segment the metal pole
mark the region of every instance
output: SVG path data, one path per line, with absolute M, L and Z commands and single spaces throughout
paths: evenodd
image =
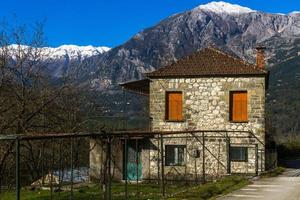
M 44 186 L 45 182 L 45 174 L 44 169 L 45 165 L 44 167 L 45 164 L 44 162 L 45 152 L 45 143 L 43 140 L 42 145 L 42 186 Z
M 71 156 L 70 160 L 71 158 L 71 178 L 70 176 L 71 180 L 71 186 L 70 199 L 72 200 L 73 198 L 73 138 L 69 139 L 71 140 L 71 150 L 70 154 L 71 152 L 70 158 Z
M 125 142 L 124 147 L 125 145 L 124 153 L 125 151 L 124 156 L 124 170 L 125 186 L 125 199 L 128 199 L 128 181 L 127 168 L 127 164 L 128 160 L 127 162 L 128 154 L 127 156 L 128 152 L 127 153 L 128 144 L 127 137 L 125 138 Z
M 157 164 L 157 178 L 158 176 L 157 181 L 158 179 L 157 183 L 160 184 L 161 184 L 161 177 L 160 179 L 161 175 L 161 172 L 160 167 L 161 169 L 159 159 L 161 151 L 160 146 L 160 138 L 157 137 L 157 149 L 158 147 L 157 154 L 157 160 L 156 158 Z
M 16 200 L 20 200 L 20 188 L 21 190 L 20 185 L 20 142 L 18 138 L 16 138 Z
M 54 143 L 52 138 L 51 140 L 51 146 L 52 154 L 51 152 L 52 161 L 51 166 L 50 181 L 50 199 L 52 200 L 53 198 L 53 176 L 54 160 Z
M 124 102 L 123 107 L 124 105 L 123 110 L 123 130 L 127 130 L 127 116 L 126 118 L 127 114 L 127 93 L 124 91 L 123 90 Z
M 105 190 L 104 185 L 105 187 L 105 178 L 106 174 L 105 176 L 106 172 L 104 171 L 105 167 L 103 170 L 104 165 L 106 165 L 106 163 L 104 163 L 104 144 L 102 140 L 100 141 L 101 147 L 101 159 L 100 159 L 101 161 L 99 175 L 100 180 L 100 184 L 102 192 L 102 198 L 105 199 Z M 96 137 L 94 141 L 98 146 L 97 142 Z
M 165 196 L 165 188 L 164 173 L 164 151 L 163 140 L 163 136 L 161 133 L 160 137 L 161 141 L 161 184 L 163 199 Z
M 60 140 L 59 147 L 59 158 L 60 162 L 59 173 L 59 183 L 58 187 L 59 197 L 60 199 L 61 189 L 61 184 L 63 176 L 62 174 L 63 172 L 63 168 L 62 153 L 62 143 Z
M 139 164 L 138 166 L 139 162 L 138 164 L 139 160 L 138 155 L 139 152 L 137 151 L 139 151 L 138 146 L 138 139 L 136 139 L 136 146 L 135 144 L 136 148 L 135 147 L 136 151 L 136 175 L 137 173 L 136 184 L 137 184 L 136 191 L 137 199 L 139 199 L 139 191 L 138 184 L 139 184 L 138 180 L 139 176 L 138 169 Z
M 108 162 L 108 185 L 109 183 L 108 188 L 108 199 L 111 200 L 111 137 L 109 134 L 108 149 L 108 157 L 109 155 Z
M 204 185 L 206 182 L 205 167 L 205 136 L 203 131 L 202 134 L 202 149 L 203 153 L 202 162 L 202 169 L 203 183 Z
M 230 150 L 231 146 L 230 143 L 230 139 L 228 136 L 226 140 L 227 152 L 227 174 L 231 174 L 231 161 Z
M 197 167 L 197 156 L 194 156 L 194 160 L 195 174 L 195 183 L 199 182 L 198 181 Z
M 255 173 L 257 177 L 258 175 L 258 144 L 255 144 Z
M 109 140 L 107 137 L 105 141 L 106 142 L 105 145 L 106 145 L 105 160 L 104 173 L 103 177 L 104 179 L 103 185 L 105 186 L 103 188 L 104 192 L 104 199 L 107 200 L 108 198 L 108 174 L 110 170 L 108 170 L 109 154 L 110 154 L 109 151 Z
M 260 170 L 262 173 L 263 169 L 263 150 L 261 148 L 261 156 L 260 154 L 261 160 L 261 170 Z

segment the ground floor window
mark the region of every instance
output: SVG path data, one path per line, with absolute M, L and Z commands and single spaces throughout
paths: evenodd
M 165 165 L 168 166 L 181 166 L 185 164 L 185 153 L 186 145 L 166 145 L 165 148 Z
M 248 160 L 248 148 L 246 147 L 231 147 L 230 150 L 230 155 L 231 161 L 240 161 L 247 162 Z

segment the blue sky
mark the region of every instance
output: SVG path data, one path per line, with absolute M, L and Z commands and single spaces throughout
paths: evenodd
M 161 20 L 173 14 L 191 9 L 201 4 L 205 4 L 211 1 L 203 0 L 109 0 L 2 0 L 0 8 L 0 20 L 4 19 L 9 22 L 13 23 L 30 25 L 37 21 L 45 20 L 45 33 L 47 37 L 47 45 L 55 47 L 64 44 L 103 46 L 113 47 L 122 44 L 136 33 L 143 29 L 156 24 Z M 237 4 L 248 7 L 252 9 L 275 13 L 288 13 L 295 10 L 300 10 L 300 0 L 228 0 L 226 2 Z

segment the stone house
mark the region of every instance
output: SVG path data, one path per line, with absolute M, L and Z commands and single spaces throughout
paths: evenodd
M 265 69 L 264 54 L 264 48 L 257 48 L 257 59 L 255 65 L 234 57 L 214 48 L 206 48 L 181 59 L 174 63 L 149 73 L 145 73 L 146 79 L 120 84 L 124 89 L 149 96 L 149 114 L 151 123 L 149 132 L 136 132 L 131 134 L 126 141 L 121 137 L 114 142 L 112 153 L 113 162 L 112 168 L 114 179 L 120 180 L 125 179 L 130 180 L 155 179 L 160 178 L 162 174 L 170 179 L 186 179 L 199 180 L 205 176 L 220 176 L 230 173 L 245 173 L 250 174 L 264 171 L 265 149 L 265 96 L 268 80 L 268 74 Z M 105 155 L 99 156 L 99 152 L 103 150 L 103 146 L 97 145 L 90 155 L 92 176 L 99 177 Z M 118 133 L 122 135 L 127 133 Z

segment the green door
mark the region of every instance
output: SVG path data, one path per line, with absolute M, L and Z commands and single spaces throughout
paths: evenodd
M 141 180 L 142 176 L 142 172 L 141 153 L 141 149 L 139 144 L 139 141 L 135 140 L 128 140 L 127 145 L 127 155 L 125 155 L 125 154 L 125 150 L 124 152 L 124 171 L 123 175 L 125 177 L 123 178 L 132 181 Z M 127 165 L 127 178 L 126 177 L 125 169 L 125 160 L 127 160 L 126 167 Z M 124 145 L 124 150 L 126 148 Z M 127 157 L 126 158 L 128 159 L 125 159 L 125 156 Z

